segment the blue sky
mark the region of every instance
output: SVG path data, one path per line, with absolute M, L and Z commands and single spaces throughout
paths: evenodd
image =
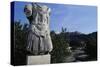
M 56 32 L 61 32 L 61 28 L 63 27 L 68 29 L 66 30 L 70 32 L 76 31 L 80 31 L 79 32 L 87 34 L 93 32 L 97 31 L 97 7 L 95 6 L 91 6 L 75 5 L 71 5 L 65 4 L 67 5 L 63 4 L 55 4 L 43 3 L 39 3 L 39 4 L 43 5 L 47 5 L 50 9 L 51 8 L 50 24 L 50 30 L 54 30 Z M 21 24 L 28 23 L 27 17 L 26 19 L 24 12 L 23 11 L 24 6 L 30 2 L 15 2 L 15 14 L 14 19 L 15 21 L 20 20 L 21 20 L 21 23 L 23 23 Z

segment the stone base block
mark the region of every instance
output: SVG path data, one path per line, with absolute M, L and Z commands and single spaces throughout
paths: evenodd
M 50 59 L 51 59 L 49 54 L 45 55 L 40 55 L 36 56 L 30 55 L 32 56 L 27 56 L 27 65 L 31 65 L 44 64 L 50 64 Z

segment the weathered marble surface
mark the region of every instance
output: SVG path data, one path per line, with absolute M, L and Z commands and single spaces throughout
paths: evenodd
M 29 32 L 27 42 L 28 42 L 27 45 L 27 51 L 28 51 L 32 54 L 37 55 L 46 54 L 52 51 L 53 48 L 51 39 L 50 34 L 49 24 L 50 22 L 50 13 L 51 9 L 44 5 L 42 5 L 42 6 L 35 3 L 31 4 L 29 4 L 25 5 L 24 12 L 26 16 L 29 21 L 30 25 L 29 26 Z

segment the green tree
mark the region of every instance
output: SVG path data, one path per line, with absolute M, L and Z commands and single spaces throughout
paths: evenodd
M 14 64 L 17 65 L 25 65 L 26 63 L 26 49 L 27 39 L 28 27 L 27 26 L 29 25 L 25 24 L 21 24 L 21 21 L 15 21 L 14 24 L 14 32 L 13 30 L 14 34 Z
M 53 46 L 53 51 L 51 53 L 52 58 L 51 59 L 52 61 L 50 62 L 55 63 L 60 63 L 65 62 L 65 58 L 67 58 L 71 53 L 70 54 L 69 49 L 66 49 L 69 47 L 69 43 L 66 39 L 66 33 L 64 29 L 62 27 L 62 32 L 60 34 L 56 34 L 54 33 L 56 32 L 52 31 L 51 35 Z

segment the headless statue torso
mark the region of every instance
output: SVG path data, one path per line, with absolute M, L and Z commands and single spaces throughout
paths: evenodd
M 29 30 L 29 32 L 27 42 L 28 42 L 27 47 L 27 51 L 28 51 L 32 54 L 37 55 L 44 54 L 52 51 L 53 48 L 52 45 L 50 34 L 49 26 L 49 22 L 50 8 L 49 8 L 46 6 L 42 6 L 35 4 L 29 4 L 25 6 L 24 11 L 30 23 Z

